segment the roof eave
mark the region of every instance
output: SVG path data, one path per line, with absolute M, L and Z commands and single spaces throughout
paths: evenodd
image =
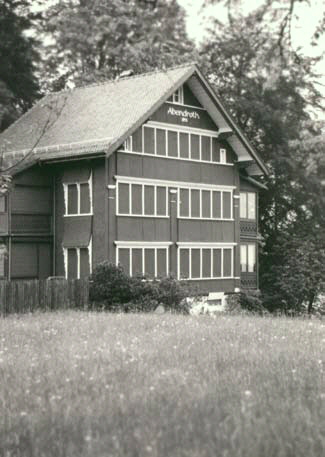
M 108 156 L 112 154 L 124 141 L 152 115 L 160 106 L 163 103 L 172 95 L 179 86 L 185 83 L 188 79 L 190 77 L 194 74 L 197 69 L 197 65 L 193 64 L 183 76 L 177 80 L 165 94 L 159 98 L 155 104 L 142 116 L 138 120 L 118 139 L 109 146 L 107 153 Z
M 261 169 L 266 176 L 269 176 L 269 171 L 266 165 L 263 161 L 258 155 L 257 153 L 252 147 L 242 131 L 235 123 L 226 109 L 223 105 L 219 98 L 211 87 L 209 83 L 196 65 L 195 66 L 195 70 L 197 73 L 209 94 L 216 104 L 218 108 L 222 113 L 231 127 L 238 136 L 238 137 L 254 159 Z

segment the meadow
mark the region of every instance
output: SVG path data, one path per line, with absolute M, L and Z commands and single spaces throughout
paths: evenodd
M 325 321 L 231 316 L 217 316 L 137 315 L 77 312 L 67 311 L 29 315 L 13 315 L 0 320 L 0 457 L 120 456 L 222 457 L 320 457 L 325 455 Z

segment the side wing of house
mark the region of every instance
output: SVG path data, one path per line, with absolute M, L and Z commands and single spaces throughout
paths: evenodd
M 1 199 L 0 219 L 1 243 L 6 249 L 6 256 L 1 256 L 0 269 L 0 277 L 13 279 L 27 279 L 46 278 L 51 275 L 53 256 L 53 196 L 52 177 L 47 171 L 38 167 L 33 167 L 15 176 L 11 192 Z

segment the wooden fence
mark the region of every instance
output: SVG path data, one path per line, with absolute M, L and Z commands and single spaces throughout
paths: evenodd
M 37 310 L 46 311 L 62 309 L 83 309 L 88 306 L 89 298 L 89 284 L 88 280 L 74 280 L 55 279 L 51 280 L 14 280 L 10 281 L 0 280 L 0 315 L 6 315 L 12 313 L 20 313 L 36 311 Z

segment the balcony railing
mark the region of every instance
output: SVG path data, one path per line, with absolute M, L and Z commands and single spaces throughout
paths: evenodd
M 257 223 L 256 221 L 240 220 L 240 232 L 241 236 L 256 236 L 257 234 Z
M 12 233 L 20 233 L 18 234 L 27 233 L 29 234 L 34 233 L 51 234 L 52 229 L 51 226 L 51 215 L 17 214 L 13 214 L 11 221 L 11 229 Z
M 258 285 L 257 280 L 257 273 L 255 272 L 251 273 L 241 273 L 241 288 L 246 289 L 257 289 Z

